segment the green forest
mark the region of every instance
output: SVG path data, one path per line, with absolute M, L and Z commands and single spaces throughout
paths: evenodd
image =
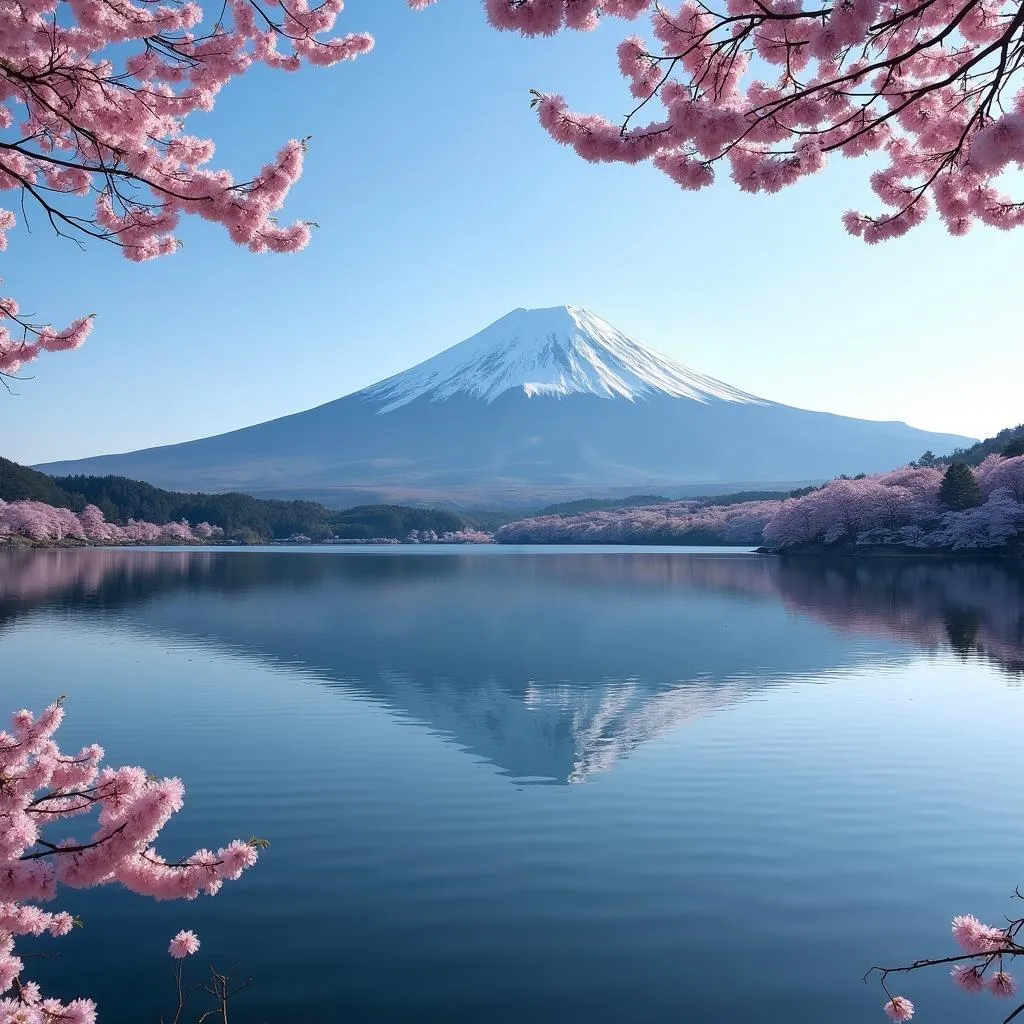
M 969 466 L 977 466 L 990 455 L 994 454 L 1014 456 L 1024 454 L 1024 423 L 1013 427 L 1003 429 L 994 436 L 983 440 L 967 448 L 958 448 L 940 460 L 928 452 L 919 460 L 920 464 L 927 465 L 931 456 L 931 461 L 945 461 L 953 460 L 964 463 Z
M 413 530 L 441 533 L 459 531 L 466 521 L 454 512 L 389 505 L 369 505 L 338 511 L 314 502 L 266 500 L 239 493 L 214 494 L 170 492 L 143 482 L 115 476 L 75 476 L 54 478 L 0 457 L 0 499 L 7 501 L 32 500 L 80 511 L 88 504 L 99 506 L 108 521 L 122 523 L 133 518 L 159 524 L 185 519 L 194 524 L 205 521 L 224 530 L 228 539 L 249 543 L 261 540 L 284 540 L 301 534 L 315 541 L 331 538 L 358 540 L 377 538 L 404 539 Z

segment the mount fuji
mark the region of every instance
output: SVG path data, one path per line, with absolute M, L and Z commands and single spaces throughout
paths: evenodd
M 897 422 L 876 422 L 788 407 L 740 391 L 643 346 L 586 309 L 563 307 L 515 310 L 467 340 L 398 375 L 314 409 L 217 436 L 174 445 L 35 467 L 53 475 L 116 474 L 175 489 L 311 496 L 335 505 L 363 500 L 521 500 L 546 495 L 648 490 L 680 493 L 689 488 L 799 482 L 829 478 L 841 472 L 873 472 L 904 464 L 928 448 L 942 454 L 972 439 L 928 432 Z

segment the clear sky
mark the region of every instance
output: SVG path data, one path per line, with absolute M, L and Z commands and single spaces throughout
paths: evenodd
M 218 139 L 216 164 L 248 177 L 289 137 L 313 136 L 304 176 L 285 212 L 320 223 L 310 248 L 297 256 L 255 256 L 234 247 L 220 228 L 186 223 L 180 254 L 139 266 L 124 262 L 112 248 L 93 243 L 85 252 L 50 235 L 36 215 L 32 235 L 19 228 L 0 264 L 4 290 L 28 310 L 58 322 L 95 310 L 97 327 L 84 349 L 39 359 L 13 398 L 0 396 L 0 453 L 27 463 L 102 454 L 201 437 L 312 407 L 393 374 L 474 333 L 513 308 L 570 304 L 588 307 L 636 339 L 744 390 L 789 404 L 982 437 L 1024 420 L 1019 301 L 1024 235 L 984 229 L 956 241 L 934 224 L 873 248 L 844 234 L 839 215 L 850 206 L 874 209 L 864 162 L 841 162 L 777 197 L 741 196 L 727 180 L 702 193 L 684 193 L 652 169 L 588 165 L 547 139 L 528 110 L 529 88 L 564 92 L 574 105 L 615 115 L 629 106 L 612 52 L 623 25 L 612 22 L 595 34 L 531 41 L 489 30 L 478 2 L 446 0 L 417 15 L 400 0 L 349 0 L 340 25 L 376 34 L 377 50 L 354 64 L 290 75 L 258 71 L 227 87 L 212 114 L 191 119 L 188 130 Z

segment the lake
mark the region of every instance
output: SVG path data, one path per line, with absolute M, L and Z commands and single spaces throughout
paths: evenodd
M 436 1021 L 454 1022 L 883 1021 L 879 986 L 861 982 L 869 966 L 951 953 L 950 917 L 968 911 L 1000 921 L 1023 874 L 1022 773 L 1012 769 L 1024 714 L 1024 575 L 997 565 L 896 561 L 824 564 L 712 550 L 406 548 L 0 552 L 0 663 L 7 706 L 38 708 L 68 693 L 62 747 L 101 742 L 113 764 L 136 764 L 186 781 L 186 807 L 164 831 L 160 848 L 170 856 L 256 834 L 272 841 L 257 867 L 213 899 L 159 904 L 119 891 L 70 893 L 60 903 L 86 922 L 68 938 L 38 946 L 62 955 L 29 963 L 49 994 L 96 997 L 104 1024 L 137 1024 L 174 1011 L 166 943 L 179 928 L 195 928 L 204 943 L 189 969 L 211 964 L 252 984 L 236 1000 L 232 1022 Z M 1002 1020 L 1001 1005 L 957 992 L 940 969 L 897 982 L 925 1023 Z

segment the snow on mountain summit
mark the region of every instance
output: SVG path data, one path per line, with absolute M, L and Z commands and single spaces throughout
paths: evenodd
M 518 389 L 527 396 L 564 396 L 589 393 L 605 398 L 622 398 L 631 401 L 658 394 L 686 398 L 703 403 L 721 401 L 744 404 L 768 404 L 640 345 L 596 315 L 578 307 L 564 306 L 545 309 L 516 309 L 477 334 L 406 371 L 363 390 L 360 397 L 381 403 L 378 414 L 386 413 L 424 397 L 438 402 L 463 394 L 490 403 L 509 390 Z

